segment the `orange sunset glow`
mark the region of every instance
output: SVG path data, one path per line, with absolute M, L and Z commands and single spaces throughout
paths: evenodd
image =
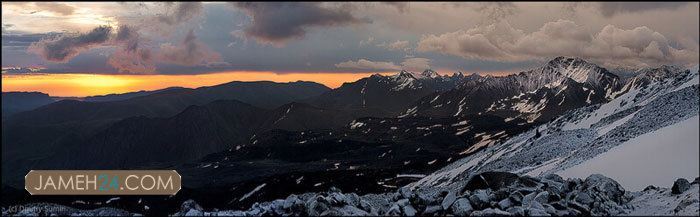
M 37 91 L 47 93 L 52 96 L 79 97 L 146 90 L 153 90 L 176 86 L 192 88 L 215 85 L 232 81 L 271 81 L 278 82 L 311 81 L 323 84 L 331 88 L 339 87 L 345 82 L 351 82 L 376 73 L 293 73 L 279 74 L 272 72 L 245 72 L 237 71 L 208 74 L 190 75 L 112 75 L 90 74 L 40 74 L 18 75 L 2 75 L 2 91 Z M 387 75 L 396 74 L 394 72 L 382 72 L 378 74 Z

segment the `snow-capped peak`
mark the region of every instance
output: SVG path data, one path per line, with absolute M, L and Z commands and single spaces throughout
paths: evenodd
M 427 69 L 421 73 L 422 76 L 432 78 L 436 78 L 441 76 L 436 72 L 431 69 Z

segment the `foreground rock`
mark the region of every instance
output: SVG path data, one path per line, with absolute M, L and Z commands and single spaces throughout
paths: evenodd
M 232 211 L 202 212 L 203 215 L 250 215 L 254 216 L 269 215 L 294 216 L 335 216 L 339 215 L 348 216 L 412 216 L 416 215 L 429 216 L 501 216 L 505 215 L 524 216 L 563 216 L 640 215 L 653 209 L 665 210 L 665 212 L 648 212 L 658 215 L 698 215 L 698 184 L 694 183 L 676 199 L 668 188 L 650 188 L 642 192 L 628 192 L 614 180 L 598 174 L 592 175 L 583 180 L 575 178 L 565 180 L 557 175 L 550 175 L 543 177 L 518 176 L 514 174 L 499 172 L 472 175 L 459 190 L 432 188 L 422 188 L 413 190 L 407 187 L 400 188 L 397 192 L 358 196 L 353 193 L 343 193 L 334 188 L 326 192 L 291 195 L 287 198 L 255 204 L 247 211 Z M 189 201 L 182 205 L 183 209 L 176 216 L 199 213 L 198 209 Z M 660 194 L 665 195 L 670 202 L 653 200 Z

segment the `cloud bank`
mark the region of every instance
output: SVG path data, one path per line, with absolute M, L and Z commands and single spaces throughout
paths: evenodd
M 445 33 L 440 35 L 427 35 L 422 36 L 415 51 L 420 52 L 436 52 L 455 55 L 468 59 L 476 59 L 493 61 L 514 62 L 535 60 L 539 61 L 561 55 L 576 56 L 595 61 L 610 62 L 614 65 L 633 66 L 648 66 L 648 64 L 689 64 L 696 63 L 698 59 L 697 44 L 680 48 L 670 46 L 669 41 L 661 34 L 645 26 L 628 29 L 619 28 L 613 25 L 607 25 L 595 34 L 590 34 L 582 27 L 572 21 L 560 19 L 560 20 L 546 23 L 537 31 L 530 33 L 526 33 L 522 30 L 514 28 L 507 22 L 501 22 L 489 25 L 476 27 L 471 29 Z

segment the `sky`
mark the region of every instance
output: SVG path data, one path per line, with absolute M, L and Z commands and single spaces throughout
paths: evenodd
M 626 3 L 604 2 L 358 2 L 260 2 L 248 3 L 206 2 L 148 3 L 132 2 L 2 2 L 2 91 L 40 91 L 59 96 L 82 96 L 164 88 L 170 86 L 198 87 L 236 80 L 269 80 L 281 82 L 304 80 L 315 81 L 334 88 L 374 73 L 391 74 L 403 69 L 416 72 L 432 69 L 442 74 L 457 72 L 502 75 L 529 70 L 557 56 L 577 56 L 605 67 L 655 67 L 663 64 L 689 66 L 699 63 L 699 2 L 634 2 Z

